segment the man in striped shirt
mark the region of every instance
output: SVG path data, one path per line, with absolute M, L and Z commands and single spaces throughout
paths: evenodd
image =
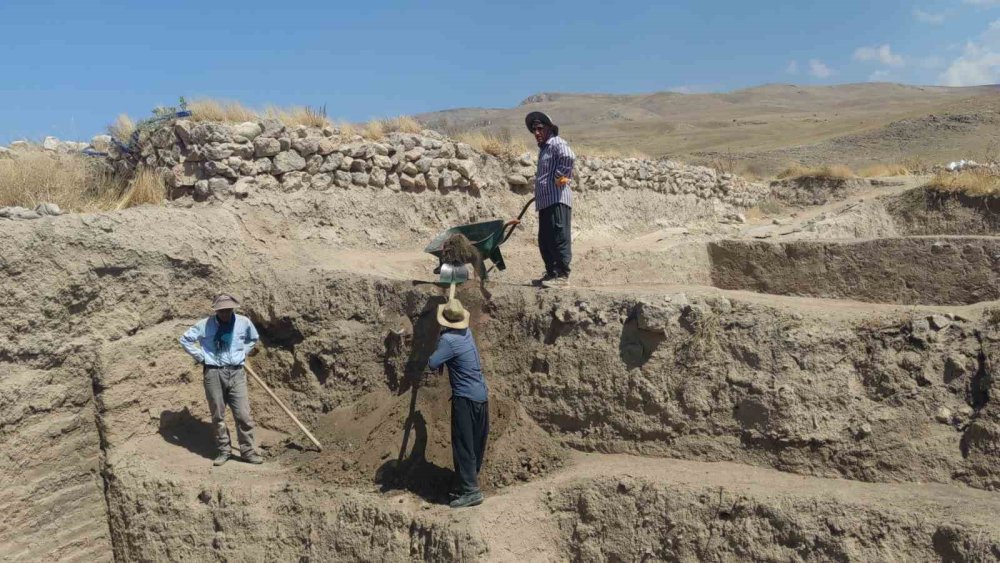
M 572 179 L 575 156 L 568 144 L 559 135 L 559 129 L 546 114 L 536 111 L 528 114 L 525 119 L 526 126 L 533 134 L 540 150 L 535 178 L 535 207 L 539 214 L 539 224 L 538 243 L 545 266 L 545 274 L 535 283 L 547 287 L 559 287 L 568 285 L 571 259 L 571 231 L 572 193 L 570 185 Z

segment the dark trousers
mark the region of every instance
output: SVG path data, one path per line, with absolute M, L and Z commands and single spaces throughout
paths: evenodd
M 452 438 L 453 460 L 457 484 L 457 493 L 462 494 L 479 491 L 478 476 L 483 462 L 489 430 L 489 421 L 488 402 L 478 402 L 462 397 L 452 397 L 451 402 Z
M 538 245 L 548 274 L 560 276 L 568 276 L 570 272 L 570 265 L 572 256 L 571 247 L 571 222 L 572 208 L 560 203 L 545 208 L 539 211 L 539 222 Z

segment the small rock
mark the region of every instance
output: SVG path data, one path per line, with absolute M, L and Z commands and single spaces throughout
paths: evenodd
M 931 327 L 935 330 L 942 330 L 950 326 L 953 323 L 947 317 L 943 315 L 935 314 L 927 318 Z
M 59 147 L 61 143 L 58 138 L 52 136 L 48 136 L 43 140 L 42 147 L 43 149 L 51 151 L 56 151 Z
M 41 216 L 57 216 L 63 214 L 59 206 L 53 203 L 41 203 L 33 210 Z
M 943 424 L 947 424 L 950 423 L 952 416 L 952 411 L 946 407 L 942 406 L 937 409 L 935 416 L 935 420 Z

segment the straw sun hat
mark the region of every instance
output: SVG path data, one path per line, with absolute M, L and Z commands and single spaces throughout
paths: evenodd
M 453 297 L 444 304 L 438 306 L 437 311 L 437 320 L 440 325 L 448 328 L 457 329 L 464 329 L 468 327 L 470 323 L 470 314 L 463 306 L 459 299 Z

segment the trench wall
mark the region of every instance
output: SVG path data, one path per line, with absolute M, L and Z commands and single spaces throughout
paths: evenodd
M 729 240 L 709 243 L 713 285 L 721 288 L 747 290 L 764 293 L 809 296 L 887 303 L 914 304 L 967 304 L 1000 299 L 1000 240 L 988 237 L 919 237 L 880 239 L 844 242 L 830 241 L 796 241 L 780 243 Z

